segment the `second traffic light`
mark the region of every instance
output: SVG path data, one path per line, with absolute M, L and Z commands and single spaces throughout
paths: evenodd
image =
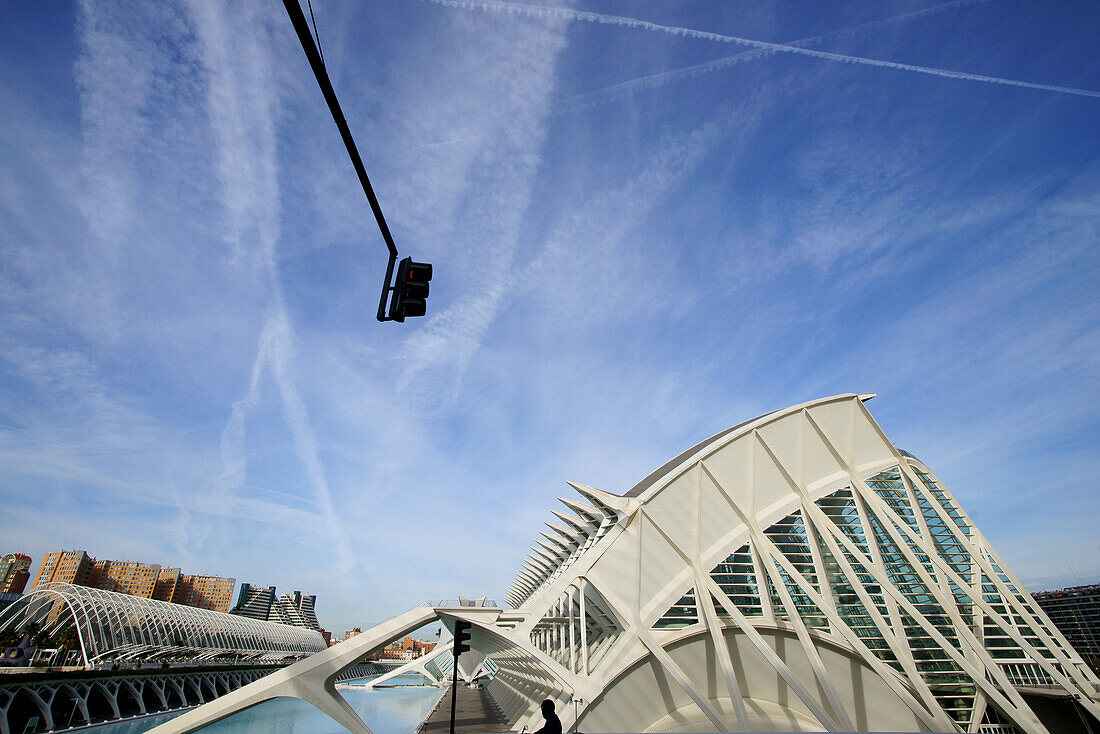
M 432 265 L 427 263 L 418 263 L 407 257 L 400 261 L 389 310 L 389 319 L 403 322 L 406 317 L 424 316 L 426 312 L 426 299 L 429 294 L 429 283 L 432 278 Z
M 459 619 L 455 621 L 454 634 L 454 644 L 453 651 L 456 658 L 463 653 L 470 651 L 471 625 L 469 621 Z

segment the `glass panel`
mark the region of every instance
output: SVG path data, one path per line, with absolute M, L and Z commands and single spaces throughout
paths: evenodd
M 680 628 L 697 623 L 699 619 L 693 587 L 679 600 L 671 606 L 667 612 L 654 623 L 653 627 L 658 629 L 667 628 Z
M 745 544 L 716 566 L 711 572 L 711 576 L 738 610 L 747 617 L 762 617 L 762 611 L 759 588 L 756 579 L 753 561 L 749 544 Z M 716 610 L 720 617 L 728 617 L 721 605 L 716 603 Z

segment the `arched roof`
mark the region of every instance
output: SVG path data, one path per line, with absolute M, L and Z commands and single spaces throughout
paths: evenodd
M 645 501 L 644 495 L 656 486 L 670 481 L 702 455 L 716 449 L 743 434 L 806 408 L 852 398 L 865 402 L 875 397 L 874 393 L 847 393 L 808 402 L 769 412 L 727 428 L 687 449 L 654 470 L 623 495 L 617 495 L 569 482 L 592 506 L 565 499 L 560 499 L 570 510 L 589 516 L 591 526 L 587 528 L 583 518 L 577 518 L 572 529 L 546 522 L 558 535 L 541 533 L 551 544 L 536 539 L 536 545 L 516 577 L 505 599 L 514 608 L 523 605 L 557 574 L 598 541 L 607 528 L 607 523 L 616 521 L 624 502 Z M 555 513 L 559 517 L 569 520 L 567 516 Z
M 814 405 L 834 401 L 840 398 L 854 396 L 854 392 L 815 400 L 783 409 L 772 411 L 742 422 L 718 433 L 685 450 L 652 472 L 623 495 L 627 497 L 638 497 L 651 486 L 696 454 L 726 438 L 731 438 L 742 429 L 747 429 L 750 425 L 759 423 L 770 417 L 778 417 L 778 415 L 796 411 Z M 874 393 L 858 394 L 861 400 L 865 402 L 875 397 Z
M 85 664 L 92 665 L 121 661 L 138 661 L 182 659 L 215 661 L 228 659 L 273 662 L 301 657 L 326 648 L 322 636 L 316 631 L 109 591 L 62 583 L 47 583 L 27 594 L 0 615 L 0 629 L 21 629 L 32 622 L 53 639 L 66 628 L 75 626 Z

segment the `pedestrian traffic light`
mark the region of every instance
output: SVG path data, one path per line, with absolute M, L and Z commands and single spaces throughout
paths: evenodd
M 423 316 L 426 312 L 426 299 L 429 294 L 429 282 L 432 278 L 432 265 L 427 263 L 418 263 L 407 257 L 400 261 L 389 311 L 389 319 L 401 322 L 407 317 Z
M 463 653 L 470 651 L 471 625 L 469 621 L 459 619 L 455 621 L 454 634 L 454 655 L 456 658 Z

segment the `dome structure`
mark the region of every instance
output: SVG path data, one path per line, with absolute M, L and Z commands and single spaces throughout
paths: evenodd
M 506 598 L 519 610 L 532 610 L 531 643 L 574 673 L 601 679 L 600 691 L 582 711 L 578 725 L 585 731 L 812 730 L 877 730 L 984 731 L 997 726 L 1037 732 L 1046 728 L 1036 711 L 1047 711 L 1049 700 L 1073 698 L 1097 715 L 1097 677 L 1036 605 L 946 487 L 925 464 L 891 444 L 864 404 L 871 396 L 852 393 L 769 413 L 716 435 L 670 461 L 620 497 L 577 485 L 588 506 L 564 500 L 577 521 L 554 527 L 558 537 L 539 543 Z M 609 635 L 633 639 L 615 651 L 601 649 Z
M 323 637 L 316 631 L 109 591 L 64 583 L 49 583 L 38 586 L 0 614 L 0 629 L 24 630 L 32 624 L 46 640 L 60 640 L 67 629 L 74 629 L 82 663 L 90 668 L 128 662 L 210 662 L 223 661 L 265 663 L 291 662 L 326 648 Z
M 355 732 L 370 732 L 339 696 L 320 694 L 340 671 L 401 635 L 437 618 L 450 628 L 458 618 L 472 622 L 471 651 L 458 660 L 470 679 L 492 662 L 487 688 L 514 731 L 539 728 L 539 702 L 553 699 L 566 729 L 589 732 L 762 731 L 1055 732 L 1080 730 L 1087 719 L 1100 720 L 1100 681 L 1032 599 L 950 491 L 926 464 L 894 446 L 867 410 L 869 395 L 844 394 L 782 409 L 733 427 L 685 451 L 621 496 L 574 483 L 580 499 L 568 498 L 540 536 L 505 598 L 512 609 L 443 605 L 411 610 L 340 645 L 287 668 L 285 680 L 259 681 L 154 730 L 162 734 L 189 731 L 276 695 L 300 695 Z

